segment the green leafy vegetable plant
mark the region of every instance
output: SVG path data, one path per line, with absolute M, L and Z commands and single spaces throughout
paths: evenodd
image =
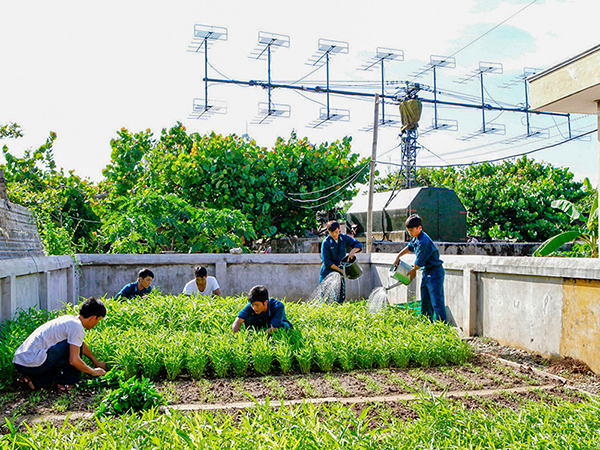
M 125 381 L 121 381 L 118 388 L 111 391 L 102 401 L 96 412 L 97 416 L 114 415 L 118 415 L 130 412 L 135 412 L 149 409 L 153 407 L 161 405 L 163 401 L 160 394 L 147 378 L 142 377 L 141 379 L 131 378 Z

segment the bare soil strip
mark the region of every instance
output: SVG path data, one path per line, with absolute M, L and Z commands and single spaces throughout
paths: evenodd
M 436 368 L 391 369 L 349 372 L 316 373 L 308 375 L 277 376 L 237 379 L 192 380 L 183 378 L 175 382 L 157 383 L 170 404 L 162 410 L 195 411 L 243 410 L 268 403 L 270 407 L 293 406 L 307 402 L 315 404 L 335 403 L 362 407 L 366 404 L 381 403 L 413 402 L 428 397 L 446 397 L 467 400 L 474 397 L 485 398 L 501 396 L 506 393 L 523 394 L 560 389 L 567 389 L 583 393 L 587 396 L 596 396 L 590 392 L 573 386 L 570 380 L 527 365 L 505 360 L 494 355 L 482 353 L 478 355 L 467 365 Z M 11 399 L 0 405 L 0 418 L 5 417 L 16 423 L 60 422 L 93 419 L 94 392 L 84 392 L 70 396 L 49 391 L 44 393 L 17 392 L 5 394 Z M 57 412 L 56 405 L 68 399 L 70 405 Z

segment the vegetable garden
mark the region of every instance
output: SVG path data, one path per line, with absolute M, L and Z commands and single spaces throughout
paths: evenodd
M 230 325 L 247 300 L 242 297 L 197 300 L 154 293 L 142 301 L 106 301 L 109 315 L 87 334 L 86 341 L 97 357 L 115 368 L 107 376 L 83 382 L 77 392 L 14 392 L 11 360 L 14 350 L 33 329 L 61 312 L 24 311 L 0 329 L 0 408 L 6 424 L 1 428 L 0 448 L 245 448 L 593 448 L 592 442 L 599 442 L 600 404 L 586 395 L 559 385 L 548 378 L 526 370 L 508 367 L 473 351 L 449 326 L 433 324 L 408 309 L 390 308 L 379 314 L 370 315 L 363 301 L 339 306 L 286 303 L 286 314 L 295 327 L 291 333 L 276 333 L 270 338 L 264 333 L 245 330 L 233 335 Z M 157 405 L 148 410 L 105 418 L 126 411 L 134 398 L 138 405 Z M 45 414 L 45 422 L 33 424 L 32 415 Z

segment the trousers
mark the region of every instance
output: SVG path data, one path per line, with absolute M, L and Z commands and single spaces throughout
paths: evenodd
M 70 344 L 64 339 L 48 349 L 46 361 L 41 365 L 37 367 L 29 367 L 15 364 L 16 370 L 20 373 L 28 377 L 37 389 L 45 388 L 55 383 L 65 385 L 77 384 L 81 379 L 81 372 L 70 364 L 69 360 L 70 352 Z
M 445 272 L 442 265 L 424 269 L 421 285 L 421 314 L 425 315 L 433 322 L 435 314 L 435 319 L 447 323 L 447 319 L 444 295 L 444 284 Z

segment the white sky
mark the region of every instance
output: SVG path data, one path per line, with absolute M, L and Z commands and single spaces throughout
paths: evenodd
M 204 55 L 185 52 L 193 37 L 194 23 L 228 28 L 229 39 L 209 47 L 209 62 L 225 76 L 239 80 L 266 79 L 266 62 L 247 58 L 256 45 L 259 30 L 290 36 L 291 46 L 273 54 L 272 81 L 296 81 L 314 69 L 305 64 L 316 49 L 319 38 L 349 42 L 349 54 L 334 56 L 330 66 L 331 83 L 364 80 L 379 81 L 379 72 L 364 72 L 357 69 L 380 47 L 403 49 L 406 60 L 386 65 L 386 80 L 411 80 L 410 74 L 430 60 L 430 55 L 450 55 L 523 8 L 532 0 L 485 0 L 355 1 L 255 1 L 129 0 L 94 2 L 58 0 L 1 0 L 0 5 L 0 123 L 15 122 L 21 124 L 26 138 L 0 141 L 19 157 L 26 148 L 38 148 L 52 130 L 59 133 L 54 152 L 58 165 L 97 182 L 110 158 L 110 141 L 122 126 L 134 131 L 150 128 L 157 137 L 162 129 L 183 121 L 189 131 L 248 134 L 264 147 L 272 147 L 277 136 L 288 137 L 292 130 L 316 143 L 353 136 L 353 150 L 366 157 L 371 154 L 372 132 L 358 131 L 373 122 L 373 102 L 331 96 L 331 108 L 350 108 L 351 121 L 331 124 L 318 131 L 307 126 L 316 119 L 325 95 L 306 95 L 309 100 L 292 91 L 274 90 L 273 102 L 291 105 L 292 118 L 278 119 L 268 125 L 251 125 L 258 112 L 258 103 L 267 101 L 266 90 L 217 83 L 209 88 L 209 98 L 227 102 L 228 114 L 205 120 L 189 120 L 193 99 L 203 97 Z M 545 68 L 598 44 L 597 21 L 600 11 L 599 0 L 539 0 L 456 56 L 457 68 L 438 70 L 438 90 L 480 96 L 478 82 L 461 85 L 453 82 L 483 61 L 503 63 L 504 74 L 486 76 L 487 103 L 502 102 L 513 107 L 524 101 L 521 84 L 507 91 L 497 87 L 523 72 L 524 67 Z M 440 118 L 459 120 L 458 132 L 426 132 L 432 118 L 432 107 L 425 108 L 421 122 L 419 165 L 467 162 L 523 152 L 556 142 L 567 130 L 560 119 L 532 117 L 532 127 L 550 128 L 549 140 L 535 139 L 485 148 L 480 146 L 524 134 L 523 114 L 487 114 L 486 119 L 506 125 L 506 135 L 464 141 L 456 140 L 481 128 L 480 110 L 440 109 Z M 586 176 L 598 181 L 598 146 L 595 132 L 584 142 L 571 143 L 532 154 L 535 159 L 571 169 L 580 179 Z M 379 135 L 379 160 L 399 163 L 398 128 L 383 128 Z M 588 131 L 596 128 L 596 117 L 574 116 L 573 127 Z M 299 84 L 326 79 L 322 68 Z M 433 86 L 430 72 L 417 81 Z M 386 113 L 398 114 L 397 108 L 387 105 Z M 440 100 L 463 101 L 455 97 L 439 96 Z M 209 77 L 221 77 L 213 68 L 209 68 Z M 388 167 L 380 164 L 379 171 L 386 174 Z

